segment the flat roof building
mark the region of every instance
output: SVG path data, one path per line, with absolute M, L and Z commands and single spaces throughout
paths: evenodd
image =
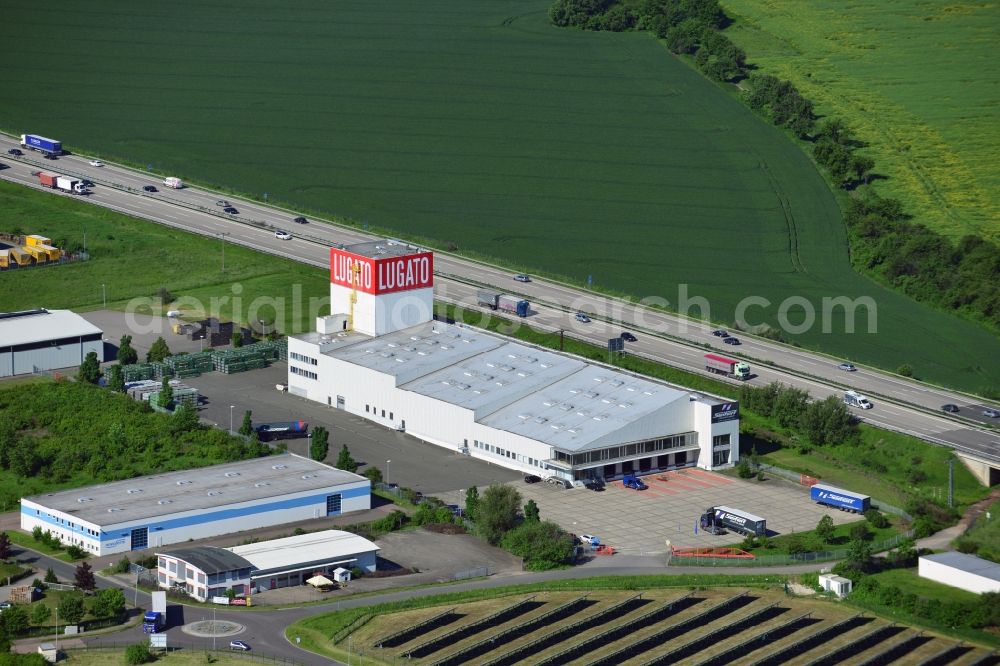
M 1000 592 L 1000 564 L 969 554 L 954 551 L 920 556 L 918 563 L 918 576 L 978 594 L 988 592 Z
M 21 528 L 29 532 L 36 526 L 50 531 L 64 543 L 76 545 L 97 556 L 155 547 L 250 529 L 370 509 L 370 481 L 363 477 L 291 453 L 201 468 L 167 473 L 23 498 L 21 502 Z
M 104 347 L 102 331 L 82 317 L 68 310 L 36 310 L 0 313 L 0 377 L 27 374 L 81 365 L 88 353 L 92 351 L 96 353 L 99 362 L 104 362 Z

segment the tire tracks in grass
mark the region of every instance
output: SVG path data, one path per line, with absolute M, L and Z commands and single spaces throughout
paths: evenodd
M 759 167 L 766 178 L 779 204 L 786 226 L 788 237 L 788 250 L 790 262 L 794 272 L 807 274 L 808 272 L 801 258 L 800 252 L 798 231 L 794 215 L 787 197 L 765 160 L 757 154 Z

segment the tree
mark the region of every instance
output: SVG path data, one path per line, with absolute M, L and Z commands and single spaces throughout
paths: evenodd
M 6 560 L 11 557 L 12 549 L 12 543 L 7 533 L 5 531 L 0 533 L 0 560 Z
M 499 544 L 504 535 L 515 526 L 521 501 L 520 493 L 514 487 L 494 483 L 489 486 L 484 493 L 477 512 L 477 531 L 493 545 Z
M 90 351 L 86 356 L 78 371 L 77 376 L 78 381 L 85 383 L 94 384 L 98 383 L 101 375 L 100 366 L 96 352 Z
M 859 155 L 853 155 L 851 161 L 850 168 L 854 175 L 854 179 L 858 182 L 867 182 L 870 172 L 875 166 L 874 160 L 870 157 Z
M 363 472 L 363 476 L 367 478 L 374 484 L 382 482 L 383 478 L 383 475 L 380 469 L 374 466 L 370 466 Z
M 351 455 L 346 444 L 341 447 L 335 466 L 336 468 L 351 472 L 355 472 L 357 470 L 358 464 Z
M 831 542 L 835 534 L 835 529 L 833 519 L 828 515 L 824 515 L 817 524 L 815 531 L 818 537 L 827 543 Z
M 252 410 L 246 410 L 240 427 L 238 433 L 249 438 L 254 432 L 252 422 Z
M 117 617 L 124 611 L 126 602 L 124 594 L 119 588 L 108 588 L 100 591 L 92 604 L 92 614 L 98 617 Z
M 138 354 L 132 346 L 132 336 L 128 335 L 124 335 L 120 338 L 120 342 L 117 357 L 119 364 L 124 365 L 130 365 L 138 362 Z
M 49 583 L 57 583 L 58 579 L 54 572 L 54 570 L 50 567 L 48 567 L 44 578 L 44 582 Z
M 173 390 L 169 382 L 169 377 L 164 376 L 161 383 L 161 388 L 158 397 L 158 406 L 163 409 L 170 409 L 170 407 L 173 402 Z
M 161 362 L 172 355 L 164 338 L 161 335 L 153 344 L 147 354 L 146 361 L 150 363 L 155 362 Z
M 871 541 L 873 536 L 865 523 L 858 523 L 860 524 L 853 525 L 850 530 L 850 537 L 852 540 Z
M 31 620 L 32 624 L 39 626 L 47 624 L 52 614 L 51 608 L 43 604 L 35 604 L 32 611 Z
M 5 609 L 1 616 L 2 618 L 4 632 L 8 638 L 12 638 L 23 634 L 28 630 L 29 622 L 28 612 L 23 605 L 14 605 L 9 608 Z
M 231 346 L 234 348 L 238 348 L 243 346 L 243 339 L 242 332 L 237 326 L 233 331 L 231 338 Z
M 310 455 L 313 460 L 322 461 L 326 459 L 329 447 L 328 442 L 328 432 L 325 427 L 320 426 L 313 428 L 310 446 Z
M 476 486 L 472 486 L 466 490 L 465 505 L 465 514 L 468 519 L 475 522 L 477 519 L 480 503 L 481 502 L 478 489 Z
M 75 583 L 78 588 L 87 591 L 95 590 L 96 584 L 94 576 L 90 566 L 85 560 L 77 566 L 75 572 Z
M 111 391 L 118 392 L 125 392 L 125 386 L 124 375 L 121 365 L 116 364 L 109 367 L 107 374 L 108 382 L 108 387 Z
M 524 518 L 525 522 L 540 522 L 540 514 L 538 506 L 533 499 L 529 499 L 529 501 L 524 505 L 523 510 Z
M 64 596 L 59 608 L 59 616 L 68 624 L 77 624 L 81 621 L 85 614 L 85 607 L 82 595 L 76 594 Z
M 533 570 L 547 570 L 568 562 L 573 555 L 575 544 L 572 538 L 557 525 L 549 521 L 526 521 L 517 528 L 509 531 L 502 537 L 502 547 L 508 551 L 525 559 L 526 568 Z
M 200 427 L 197 411 L 189 402 L 181 402 L 175 409 L 172 417 L 171 430 L 174 434 L 196 430 Z
M 844 562 L 848 567 L 855 568 L 863 572 L 867 572 L 871 568 L 872 549 L 871 544 L 867 541 L 858 539 L 851 541 L 848 547 L 848 554 Z

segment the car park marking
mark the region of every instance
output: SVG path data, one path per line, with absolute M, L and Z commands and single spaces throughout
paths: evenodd
M 684 475 L 692 475 L 700 477 L 707 481 L 711 482 L 715 485 L 729 485 L 735 483 L 734 480 L 718 474 L 692 467 L 693 468 L 687 468 Z M 680 475 L 680 472 L 671 472 L 667 474 L 675 474 Z

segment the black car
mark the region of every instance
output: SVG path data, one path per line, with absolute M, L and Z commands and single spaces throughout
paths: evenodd
M 734 337 L 727 337 L 723 340 L 725 344 L 738 346 L 742 344 L 739 339 Z
M 944 411 L 948 413 L 959 413 L 960 410 L 958 406 L 954 404 L 945 404 L 940 408 Z
M 728 332 L 724 330 L 720 329 L 717 329 L 712 332 L 713 336 L 724 338 L 728 338 L 729 336 Z
M 9 155 L 18 156 L 22 156 L 23 152 L 19 149 L 15 148 L 12 148 L 7 151 Z
M 597 479 L 595 478 L 585 479 L 584 482 L 585 487 L 591 490 L 596 491 L 602 491 L 606 488 L 603 480 Z
M 620 336 L 621 339 L 628 342 L 636 342 L 637 339 L 635 335 L 629 332 L 622 332 Z
M 56 154 L 50 153 L 45 153 L 43 156 L 44 159 L 51 160 L 56 160 L 57 158 Z
M 224 208 L 224 212 L 230 214 L 234 215 L 238 214 L 239 211 L 234 207 L 230 206 Z
M 86 179 L 81 179 L 81 184 L 85 187 L 92 187 L 94 186 L 94 182 Z
M 542 480 L 540 476 L 530 474 L 526 474 L 524 477 L 524 482 L 528 484 L 538 483 Z
M 294 218 L 293 221 L 294 222 L 298 224 L 307 224 L 308 220 L 304 217 L 299 216 L 299 217 Z
M 142 187 L 145 192 L 156 192 L 158 191 L 156 187 L 152 185 L 147 185 Z

